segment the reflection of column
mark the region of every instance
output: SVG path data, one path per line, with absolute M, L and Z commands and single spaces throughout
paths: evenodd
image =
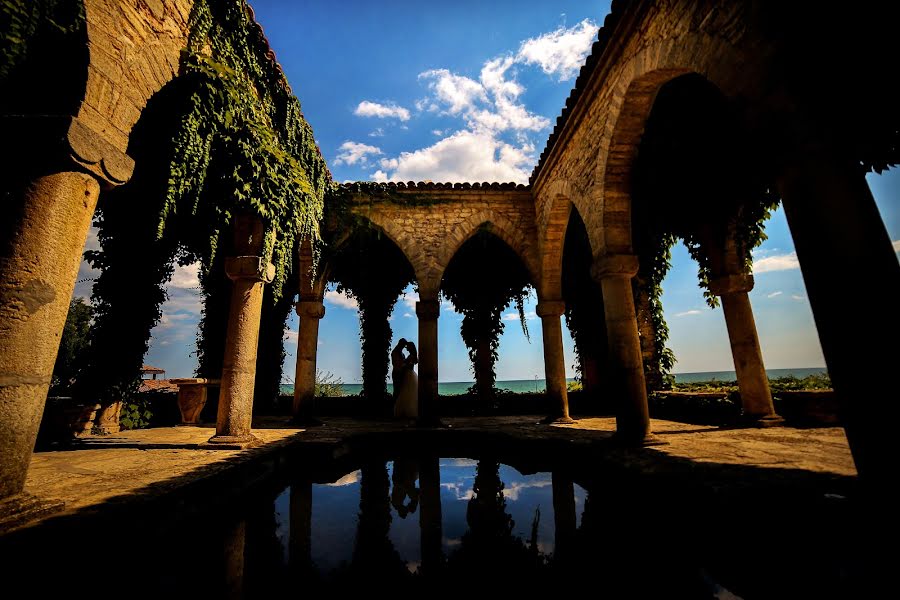
M 427 298 L 423 296 L 416 304 L 416 312 L 418 319 L 418 356 L 419 360 L 418 387 L 418 424 L 424 426 L 434 426 L 440 424 L 440 418 L 438 414 L 438 319 L 440 312 L 440 304 L 435 293 L 433 297 Z
M 741 398 L 744 416 L 764 426 L 779 424 L 783 421 L 775 412 L 768 380 L 764 365 L 753 313 L 748 293 L 753 287 L 754 281 L 752 275 L 729 275 L 709 281 L 709 292 L 721 297 Z
M 238 600 L 243 597 L 244 573 L 244 554 L 246 538 L 246 522 L 242 520 L 232 525 L 226 533 L 223 546 L 224 571 L 222 580 L 225 586 L 224 593 L 225 598 Z
M 440 478 L 439 459 L 435 457 L 428 457 L 421 460 L 419 468 L 420 498 L 421 571 L 426 577 L 431 577 L 440 571 L 444 559 L 442 549 L 442 514 L 440 496 Z
M 555 543 L 554 556 L 556 560 L 566 561 L 571 557 L 573 548 L 577 521 L 574 491 L 574 485 L 571 479 L 553 472 L 552 479 L 552 486 L 555 532 Z
M 274 266 L 261 257 L 263 238 L 263 223 L 257 216 L 241 215 L 234 220 L 235 250 L 240 255 L 226 259 L 226 273 L 233 283 L 218 409 L 216 433 L 208 442 L 213 447 L 242 448 L 253 444 L 257 440 L 251 433 L 251 426 L 257 351 L 264 284 L 272 281 L 274 274 Z
M 293 407 L 293 420 L 299 424 L 315 424 L 319 423 L 312 416 L 313 399 L 315 394 L 316 365 L 319 322 L 325 313 L 325 308 L 321 299 L 302 299 L 297 305 L 296 310 L 299 317 L 299 325 Z
M 634 304 L 631 280 L 638 271 L 638 257 L 631 255 L 608 255 L 596 259 L 592 268 L 592 276 L 601 284 L 603 296 L 613 383 L 616 387 L 616 402 L 617 438 L 630 443 L 646 443 L 651 440 L 649 414 L 640 343 Z
M 311 547 L 312 491 L 312 481 L 300 481 L 293 484 L 290 489 L 290 516 L 289 559 L 291 572 L 297 577 L 312 570 Z
M 560 318 L 566 309 L 563 302 L 559 300 L 540 300 L 536 308 L 536 312 L 541 319 L 543 338 L 545 373 L 547 393 L 551 403 L 551 413 L 545 421 L 559 423 L 570 423 L 574 421 L 569 417 L 568 401 L 565 374 L 565 364 L 563 352 L 562 333 Z
M 8 144 L 15 144 L 15 154 L 3 158 L 3 216 L 0 220 L 0 501 L 22 491 L 41 419 L 58 350 L 88 231 L 101 187 L 110 188 L 129 180 L 134 162 L 76 119 L 69 117 L 4 117 L 2 127 Z
M 388 537 L 392 520 L 390 500 L 390 483 L 386 463 L 382 461 L 374 461 L 363 465 L 361 469 L 359 514 L 357 532 L 352 561 L 352 570 L 360 576 L 375 581 L 385 581 L 397 576 L 408 575 L 408 570 Z
M 897 309 L 897 291 L 900 287 L 900 264 L 860 166 L 821 149 L 804 148 L 782 175 L 778 183 L 829 373 L 841 410 L 841 416 L 861 479 L 885 484 L 895 470 L 893 436 L 885 433 L 886 413 L 880 406 L 885 399 L 885 383 L 882 377 L 860 375 L 865 373 L 884 374 L 893 372 L 897 365 L 897 340 L 900 335 L 900 313 Z

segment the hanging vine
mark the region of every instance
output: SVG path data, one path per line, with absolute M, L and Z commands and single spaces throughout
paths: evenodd
M 524 310 L 524 302 L 531 290 L 531 278 L 520 258 L 507 245 L 485 228 L 478 232 L 462 245 L 445 270 L 441 290 L 463 316 L 461 327 L 461 336 L 468 349 L 475 381 L 472 391 L 485 403 L 491 403 L 496 393 L 495 383 L 496 379 L 495 366 L 497 360 L 500 338 L 505 327 L 502 317 L 503 312 L 511 302 L 515 303 L 523 331 L 528 339 L 528 330 Z

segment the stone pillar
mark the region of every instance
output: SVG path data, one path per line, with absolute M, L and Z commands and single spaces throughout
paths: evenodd
M 860 166 L 820 148 L 805 148 L 783 172 L 778 183 L 829 373 L 840 407 L 841 417 L 861 480 L 872 486 L 887 488 L 896 468 L 893 438 L 885 428 L 896 410 L 884 377 L 897 369 L 900 312 L 897 307 L 900 284 L 900 264 Z
M 223 545 L 221 582 L 223 586 L 222 594 L 224 598 L 238 600 L 244 597 L 244 588 L 245 550 L 247 531 L 246 521 L 241 520 L 230 525 L 224 536 Z
M 319 322 L 325 313 L 325 308 L 321 299 L 306 299 L 302 298 L 295 308 L 299 317 L 299 325 L 293 407 L 293 419 L 295 423 L 303 425 L 316 425 L 322 423 L 313 418 L 312 413 L 315 388 L 317 350 Z
M 760 426 L 771 426 L 780 424 L 784 421 L 775 412 L 767 375 L 764 365 L 756 327 L 748 292 L 753 289 L 754 281 L 752 275 L 733 274 L 717 278 L 709 282 L 709 292 L 721 297 L 741 398 L 744 417 Z
M 548 423 L 572 423 L 569 413 L 562 338 L 562 332 L 560 318 L 565 310 L 565 303 L 560 300 L 540 300 L 536 308 L 537 315 L 541 318 L 544 350 L 545 375 L 547 390 L 547 395 L 550 401 L 551 412 L 543 422 Z
M 251 425 L 257 353 L 264 284 L 273 281 L 275 267 L 260 256 L 262 246 L 263 224 L 257 217 L 242 215 L 235 219 L 235 251 L 248 254 L 225 258 L 225 270 L 233 285 L 226 339 L 217 418 L 216 434 L 208 441 L 209 447 L 228 448 L 245 448 L 255 443 L 256 439 L 251 433 Z
M 596 259 L 592 267 L 592 276 L 601 285 L 604 303 L 612 381 L 616 395 L 617 439 L 629 444 L 659 443 L 650 433 L 650 423 L 640 341 L 638 331 L 631 281 L 638 271 L 638 261 L 635 255 L 607 255 Z
M 431 298 L 422 298 L 416 305 L 416 312 L 418 319 L 418 414 L 417 425 L 429 427 L 442 425 L 438 412 L 438 320 L 440 312 L 440 304 L 436 294 Z
M 2 166 L 4 183 L 4 215 L 0 222 L 0 514 L 30 510 L 21 496 L 8 512 L 2 507 L 3 500 L 22 493 L 26 477 L 87 235 L 101 187 L 108 189 L 130 179 L 134 162 L 73 117 L 0 118 L 0 125 L 9 143 L 17 143 L 16 155 L 8 157 Z

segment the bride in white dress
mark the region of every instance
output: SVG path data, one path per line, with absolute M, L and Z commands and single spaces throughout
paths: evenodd
M 392 370 L 395 403 L 394 410 L 394 416 L 398 418 L 414 418 L 418 417 L 417 377 L 414 368 L 418 361 L 416 348 L 413 342 L 401 338 L 391 354 Z M 402 353 L 404 349 L 408 351 L 408 357 Z

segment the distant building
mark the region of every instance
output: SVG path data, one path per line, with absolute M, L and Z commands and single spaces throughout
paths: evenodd
M 165 370 L 160 368 L 147 365 L 143 365 L 141 369 L 141 379 L 144 380 L 150 379 L 155 380 L 157 379 L 157 375 L 165 375 Z
M 138 391 L 140 393 L 159 391 L 164 392 L 177 392 L 178 386 L 170 382 L 165 376 L 165 370 L 160 368 L 147 365 L 143 365 L 141 369 L 141 384 Z M 156 376 L 162 376 L 159 380 Z

